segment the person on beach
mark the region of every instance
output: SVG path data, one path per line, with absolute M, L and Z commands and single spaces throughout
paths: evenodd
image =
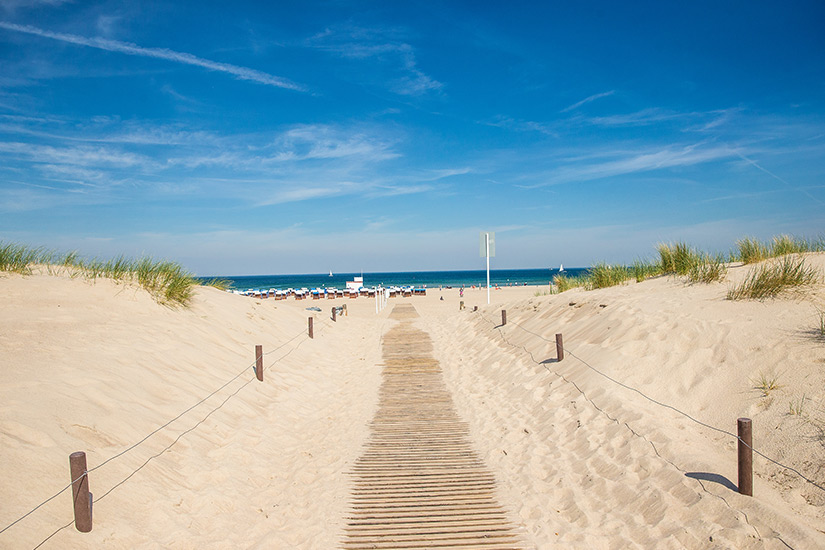
M 460 288 L 460 297 L 463 297 L 464 289 L 462 288 L 464 287 Z

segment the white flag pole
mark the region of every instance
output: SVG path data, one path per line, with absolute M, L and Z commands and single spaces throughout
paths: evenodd
M 487 304 L 490 305 L 490 250 L 489 233 L 485 233 L 486 253 L 486 258 L 487 280 Z

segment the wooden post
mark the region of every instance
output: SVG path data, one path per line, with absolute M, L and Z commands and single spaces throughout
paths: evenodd
M 332 320 L 333 322 L 337 322 L 337 309 L 334 305 L 332 308 Z
M 506 316 L 506 310 L 503 309 L 501 312 L 501 324 L 502 326 L 506 325 L 507 321 Z
M 76 529 L 81 532 L 90 532 L 92 529 L 92 496 L 89 491 L 89 487 L 86 457 L 85 452 L 75 452 L 70 455 L 70 473 L 72 482 L 72 491 L 74 506 L 74 516 Z
M 564 359 L 564 351 L 562 338 L 562 334 L 560 333 L 555 335 L 557 355 L 557 361 L 559 362 Z
M 255 372 L 256 370 L 256 376 L 259 381 L 263 381 L 263 358 L 262 345 L 256 345 L 255 349 L 256 363 Z
M 752 452 L 752 424 L 751 419 L 747 418 L 737 418 L 738 438 L 738 486 L 740 494 L 749 496 L 753 496 Z
M 474 312 L 478 311 L 478 307 L 476 304 L 473 309 Z
M 460 310 L 463 310 L 465 308 L 464 301 L 460 301 Z
M 314 338 L 313 327 L 313 318 L 309 316 L 308 321 L 308 334 L 309 338 L 313 339 Z

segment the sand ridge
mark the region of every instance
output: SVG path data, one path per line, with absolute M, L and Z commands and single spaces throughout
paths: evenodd
M 507 288 L 493 292 L 489 307 L 483 289 L 429 291 L 427 296 L 408 298 L 420 315 L 409 322 L 428 334 L 458 415 L 467 425 L 472 446 L 495 479 L 498 503 L 509 511 L 527 547 L 606 548 L 816 548 L 825 546 L 825 495 L 781 468 L 755 458 L 755 498 L 736 494 L 735 441 L 622 389 L 587 367 L 577 357 L 615 378 L 710 425 L 732 430 L 739 415 L 754 418 L 754 446 L 821 483 L 824 479 L 822 426 L 825 349 L 814 333 L 815 305 L 825 306 L 823 286 L 804 296 L 758 302 L 726 302 L 726 288 L 749 268 L 734 267 L 724 283 L 694 286 L 668 277 L 596 291 L 546 295 L 546 288 Z M 173 309 L 156 304 L 145 292 L 129 285 L 40 274 L 0 275 L 0 460 L 6 469 L 0 488 L 6 499 L 0 515 L 3 528 L 68 483 L 68 453 L 86 450 L 90 469 L 121 452 L 240 374 L 239 378 L 139 446 L 90 474 L 91 491 L 98 497 L 117 487 L 95 506 L 95 529 L 86 535 L 64 528 L 42 548 L 335 548 L 343 541 L 353 486 L 350 473 L 369 442 L 370 424 L 378 409 L 382 375 L 382 336 L 401 321 L 389 318 L 393 305 L 376 315 L 373 300 L 281 301 L 248 299 L 208 288 L 198 289 L 190 309 Z M 71 519 L 71 497 L 64 493 L 0 535 L 0 547 L 31 548 Z M 256 343 L 268 351 L 264 383 L 255 382 L 251 367 Z M 777 373 L 780 386 L 765 397 L 754 386 L 760 371 Z M 554 334 L 562 331 L 570 356 L 555 364 Z M 349 314 L 332 323 L 328 308 L 346 302 Z M 804 415 L 788 414 L 788 404 L 806 395 Z M 309 315 L 314 316 L 316 339 L 303 336 Z M 508 325 L 499 328 L 501 308 L 507 308 Z M 825 255 L 811 256 L 823 268 Z

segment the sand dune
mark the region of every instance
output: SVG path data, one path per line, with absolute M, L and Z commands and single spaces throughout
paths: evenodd
M 825 306 L 823 287 L 804 297 L 758 302 L 731 302 L 724 299 L 729 283 L 691 286 L 669 277 L 602 290 L 537 296 L 537 287 L 496 290 L 490 307 L 482 290 L 432 292 L 426 297 L 408 298 L 421 315 L 414 323 L 429 334 L 459 415 L 468 423 L 476 450 L 496 478 L 498 497 L 532 547 L 601 548 L 815 548 L 825 546 L 825 491 L 756 456 L 754 498 L 736 493 L 736 441 L 614 383 L 592 368 L 712 426 L 734 432 L 736 417 L 753 417 L 755 448 L 825 485 L 825 342 L 815 336 L 816 304 Z M 86 450 L 95 502 L 93 532 L 82 535 L 71 527 L 58 531 L 42 548 L 335 548 L 341 545 L 353 481 L 349 473 L 367 441 L 381 383 L 381 337 L 394 323 L 387 309 L 376 316 L 371 299 L 347 300 L 349 315 L 332 324 L 328 308 L 343 301 L 257 301 L 206 288 L 199 289 L 189 309 L 173 309 L 156 304 L 144 291 L 128 285 L 40 274 L 0 276 L 0 459 L 3 463 L 1 529 L 69 484 L 68 454 Z M 32 548 L 71 520 L 71 492 L 63 493 L 0 535 L 3 548 Z M 251 368 L 256 344 L 265 346 L 264 383 L 257 382 Z M 780 387 L 763 396 L 754 386 L 760 374 L 776 375 Z M 557 364 L 553 336 L 563 332 L 567 357 Z M 207 399 L 129 451 L 132 446 L 203 399 Z M 315 339 L 305 337 L 309 315 L 315 316 Z M 728 280 L 744 277 L 747 267 L 734 267 Z M 788 413 L 805 395 L 802 416 Z M 501 307 L 507 308 L 507 325 L 499 328 Z M 825 255 L 811 257 L 825 268 Z M 321 314 L 304 309 L 318 304 Z

